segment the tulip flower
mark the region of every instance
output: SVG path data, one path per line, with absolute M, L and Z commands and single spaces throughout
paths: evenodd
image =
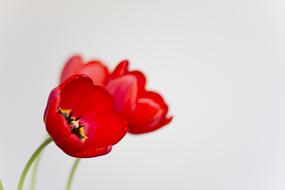
M 95 84 L 105 87 L 112 96 L 113 98 L 116 110 L 120 112 L 124 118 L 128 121 L 128 133 L 138 134 L 150 132 L 158 129 L 169 123 L 172 119 L 172 117 L 167 116 L 168 111 L 168 107 L 163 98 L 159 93 L 147 90 L 146 89 L 146 79 L 144 75 L 141 71 L 129 71 L 128 68 L 129 63 L 125 60 L 119 63 L 113 72 L 109 73 L 108 69 L 101 61 L 91 61 L 85 64 L 80 56 L 73 56 L 68 60 L 63 69 L 61 75 L 61 82 L 75 74 L 85 74 L 91 78 Z
M 77 158 L 70 174 L 67 186 L 68 190 L 70 189 L 75 170 L 79 162 L 79 158 L 86 158 L 104 155 L 110 152 L 112 148 L 112 146 L 119 142 L 125 135 L 127 131 L 127 123 L 125 120 L 114 108 L 112 97 L 104 88 L 94 84 L 92 79 L 85 75 L 74 75 L 66 80 L 57 87 L 53 89 L 49 96 L 47 106 L 44 115 L 44 121 L 46 125 L 46 128 L 50 136 L 37 148 L 30 158 L 25 166 L 20 178 L 18 185 L 18 190 L 22 190 L 28 172 L 32 164 L 38 157 L 46 146 L 53 141 L 67 154 Z
M 81 158 L 86 158 L 104 155 L 110 152 L 113 146 L 121 140 L 127 132 L 135 134 L 147 133 L 158 129 L 171 122 L 172 118 L 168 116 L 168 106 L 160 94 L 146 89 L 146 79 L 143 73 L 139 71 L 129 71 L 128 67 L 129 63 L 125 60 L 118 64 L 114 71 L 110 73 L 107 67 L 101 61 L 90 61 L 86 64 L 80 56 L 74 56 L 65 64 L 60 78 L 61 84 L 57 87 L 53 89 L 49 96 L 47 105 L 44 115 L 44 121 L 48 132 L 50 136 L 37 148 L 28 161 L 21 175 L 18 185 L 18 190 L 22 190 L 24 185 L 25 179 L 32 164 L 38 157 L 42 151 L 49 143 L 54 142 L 67 154 L 77 158 L 74 163 L 69 176 L 66 189 L 70 190 L 75 171 Z
M 120 141 L 123 138 L 127 131 L 127 122 L 121 117 L 119 113 L 115 111 L 111 95 L 100 86 L 95 86 L 90 78 L 84 75 L 73 75 L 53 90 L 50 94 L 44 116 L 44 120 L 46 125 L 46 129 L 55 143 L 67 154 L 74 157 L 82 158 L 99 156 L 109 153 L 113 145 Z

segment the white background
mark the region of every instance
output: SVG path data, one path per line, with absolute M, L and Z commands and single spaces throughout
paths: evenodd
M 60 70 L 65 60 L 74 53 L 82 53 L 86 59 L 99 58 L 103 60 L 112 68 L 123 58 L 128 58 L 131 62 L 131 68 L 143 70 L 148 75 L 149 88 L 158 90 L 164 95 L 171 108 L 170 112 L 176 117 L 170 125 L 154 133 L 140 136 L 127 135 L 107 156 L 85 160 L 80 165 L 74 183 L 74 190 L 109 190 L 113 189 L 126 190 L 191 190 L 285 190 L 285 75 L 285 0 L 242 0 L 136 1 L 117 0 L 111 1 L 5 0 L 0 0 L 0 123 L 1 127 L 0 144 L 0 177 L 7 190 L 15 189 L 21 172 L 30 155 L 41 142 L 46 133 L 42 119 L 43 113 L 50 90 L 57 85 Z M 60 190 L 64 188 L 68 173 L 73 159 L 69 157 L 52 143 L 45 151 L 40 167 L 38 190 Z

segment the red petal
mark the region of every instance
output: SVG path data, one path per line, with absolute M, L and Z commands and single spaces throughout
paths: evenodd
M 138 87 L 138 96 L 141 96 L 142 92 L 143 94 L 145 90 L 146 80 L 146 79 L 143 73 L 139 71 L 134 71 L 130 72 L 127 74 L 132 75 L 136 78 Z
M 65 153 L 71 156 L 79 158 L 84 158 L 95 157 L 99 156 L 104 155 L 110 152 L 112 148 L 112 145 L 109 145 L 104 147 L 96 148 L 91 145 L 84 144 L 80 143 L 80 142 L 77 137 L 73 136 L 69 136 L 71 137 L 63 138 L 62 138 L 55 142 Z
M 78 81 L 83 78 L 86 79 L 83 77 L 78 76 L 74 76 L 68 79 L 60 86 L 54 89 L 50 94 L 44 116 L 44 120 L 46 125 L 46 128 L 48 132 L 53 139 L 56 144 L 61 148 L 66 150 L 69 147 L 62 147 L 61 142 L 65 139 L 67 139 L 71 141 L 69 146 L 74 148 L 71 150 L 76 151 L 82 147 L 82 143 L 71 133 L 70 127 L 65 118 L 58 114 L 58 109 L 61 105 L 62 95 L 63 94 L 61 87 L 63 87 L 67 86 L 75 81 Z M 92 82 L 90 78 L 91 84 Z
M 108 68 L 102 63 L 99 61 L 91 61 L 83 66 L 78 72 L 78 74 L 85 74 L 90 77 L 93 81 L 94 85 L 104 85 L 107 81 L 109 74 Z
M 127 73 L 128 71 L 128 67 L 129 63 L 128 60 L 124 60 L 120 62 L 117 66 L 112 73 L 112 77 L 115 77 L 113 78 L 121 76 Z
M 61 96 L 61 100 L 60 105 L 63 109 L 72 109 L 81 102 L 87 97 L 88 97 L 93 90 L 94 86 L 92 80 L 86 76 L 82 75 L 73 75 L 73 76 L 66 80 L 59 86 L 61 93 L 60 98 Z
M 80 116 L 84 115 L 84 117 L 91 116 L 107 110 L 113 109 L 113 102 L 112 97 L 106 90 L 101 87 L 97 86 L 94 86 L 92 92 L 90 92 L 88 96 L 81 102 L 72 110 L 75 116 Z
M 44 120 L 46 123 L 48 115 L 57 111 L 60 100 L 60 91 L 58 87 L 56 88 L 54 88 L 51 92 L 48 98 L 48 100 L 46 108 L 44 114 Z
M 88 138 L 85 142 L 87 146 L 89 145 L 96 148 L 99 148 L 104 146 L 113 145 L 120 141 L 123 138 L 127 131 L 127 123 L 118 113 L 113 111 L 114 110 L 108 110 L 98 114 L 86 116 L 84 115 L 81 117 L 80 122 L 84 127 L 85 130 L 88 137 Z
M 144 96 L 138 99 L 137 104 L 136 110 L 133 112 L 129 113 L 128 117 L 129 125 L 129 132 L 134 133 L 143 133 L 152 131 L 157 129 L 165 125 L 170 122 L 172 118 L 166 118 L 166 115 L 168 111 L 168 107 L 165 103 L 163 99 L 158 93 L 152 92 L 145 92 Z
M 50 94 L 48 101 L 47 107 L 46 107 L 44 115 L 44 121 L 46 125 L 46 128 L 47 130 L 54 140 L 56 139 L 60 139 L 60 138 L 65 136 L 69 136 L 70 132 L 69 126 L 68 125 L 65 119 L 58 114 L 57 111 L 59 106 L 60 100 L 60 92 L 59 88 L 55 88 Z
M 83 150 L 80 151 L 73 154 L 75 155 L 72 156 L 79 158 L 77 157 L 82 158 L 88 158 L 96 156 L 97 158 L 97 156 L 101 156 L 107 154 L 112 150 L 112 146 L 106 146 L 108 147 L 104 147 L 96 149 L 90 148 Z
M 66 63 L 63 68 L 62 71 L 60 78 L 60 82 L 62 82 L 71 76 L 75 74 L 77 74 L 77 73 L 79 70 L 83 65 L 83 61 L 81 57 L 82 56 L 77 55 L 72 57 L 66 62 Z
M 131 75 L 125 75 L 121 77 L 120 77 L 110 80 L 106 87 L 108 91 L 113 97 L 114 103 L 117 110 L 121 112 L 125 112 L 129 110 L 134 110 L 136 102 L 138 90 L 138 82 L 135 76 Z

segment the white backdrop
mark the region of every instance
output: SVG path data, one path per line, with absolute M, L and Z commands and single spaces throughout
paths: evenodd
M 74 183 L 74 190 L 109 190 L 113 189 L 126 190 L 175 190 L 285 190 L 285 184 L 285 83 L 285 0 L 243 0 L 135 1 L 106 1 L 10 0 L 0 0 L 0 114 L 1 124 L 0 151 L 0 177 L 7 190 L 15 189 L 22 169 L 30 155 L 41 142 L 46 132 L 43 124 L 42 117 L 48 94 L 57 83 L 60 69 L 67 58 L 75 52 L 82 53 L 86 59 L 99 58 L 103 60 L 112 68 L 123 58 L 128 58 L 131 62 L 131 68 L 144 70 L 148 77 L 149 87 L 163 93 L 170 105 L 174 120 L 170 125 L 154 133 L 140 136 L 127 135 L 108 156 L 85 160 L 80 165 Z M 38 190 L 63 190 L 73 158 L 67 156 L 52 143 L 45 151 L 40 167 Z

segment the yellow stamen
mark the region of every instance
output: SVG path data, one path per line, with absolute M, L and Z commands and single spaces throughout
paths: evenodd
M 58 112 L 64 115 L 68 115 L 67 116 L 71 113 L 71 110 L 69 109 L 63 109 L 60 107 L 59 106 Z
M 58 112 L 65 118 L 69 125 L 71 129 L 71 132 L 80 138 L 81 141 L 83 142 L 88 138 L 86 134 L 85 135 L 85 130 L 83 125 L 80 125 L 79 121 L 80 120 L 73 116 L 72 115 L 72 111 L 69 109 L 63 109 L 60 107 L 59 106 Z
M 81 127 L 80 129 L 79 127 L 79 132 L 81 139 L 82 143 L 83 142 L 89 137 L 86 136 L 85 131 L 83 127 Z
M 74 128 L 77 129 L 79 128 L 79 120 L 72 120 L 70 124 L 72 129 Z

